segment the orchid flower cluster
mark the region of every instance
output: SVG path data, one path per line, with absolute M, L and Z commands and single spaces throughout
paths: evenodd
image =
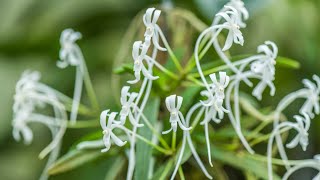
M 103 141 L 106 148 L 101 151 L 104 152 L 108 151 L 111 145 L 111 139 L 117 146 L 122 146 L 126 144 L 126 142 L 117 137 L 112 131 L 115 128 L 121 129 L 125 131 L 130 144 L 129 161 L 128 165 L 127 180 L 132 179 L 133 174 L 135 167 L 135 161 L 136 138 L 144 139 L 137 135 L 137 129 L 144 126 L 144 124 L 140 124 L 140 118 L 147 120 L 144 116 L 143 112 L 150 95 L 153 81 L 159 78 L 159 77 L 153 75 L 153 65 L 160 66 L 156 61 L 158 51 L 166 51 L 166 48 L 161 47 L 159 41 L 159 34 L 164 35 L 157 23 L 161 13 L 161 11 L 154 8 L 148 8 L 143 17 L 143 22 L 146 28 L 144 35 L 144 41 L 134 41 L 132 49 L 132 56 L 134 63 L 133 69 L 135 78 L 136 79 L 128 81 L 129 84 L 136 84 L 141 81 L 141 73 L 144 78 L 143 78 L 139 92 L 129 92 L 131 86 L 124 86 L 121 91 L 121 96 L 120 100 L 122 108 L 119 114 L 119 120 L 116 120 L 117 112 L 107 113 L 110 111 L 108 110 L 102 112 L 100 122 L 103 129 Z M 132 131 L 123 126 L 128 118 L 132 127 Z M 153 51 L 151 55 L 147 55 L 149 51 Z M 163 37 L 161 35 L 162 41 L 166 41 Z M 107 123 L 106 120 L 107 115 L 108 117 Z
M 269 179 L 273 179 L 272 170 L 272 149 L 273 141 L 276 140 L 276 144 L 280 155 L 282 159 L 289 174 L 291 174 L 292 168 L 288 161 L 288 158 L 284 146 L 283 141 L 280 134 L 291 129 L 297 130 L 297 135 L 290 143 L 286 144 L 286 147 L 291 149 L 299 145 L 301 146 L 303 151 L 306 151 L 309 143 L 308 136 L 308 131 L 311 125 L 311 121 L 314 117 L 320 113 L 319 109 L 320 83 L 320 79 L 317 75 L 313 75 L 314 82 L 307 79 L 305 79 L 302 81 L 305 86 L 305 88 L 299 90 L 291 93 L 282 99 L 279 104 L 275 112 L 274 119 L 274 128 L 271 136 L 268 142 L 268 153 L 267 151 L 268 159 L 268 171 Z M 282 112 L 291 104 L 296 100 L 302 98 L 306 100 L 298 112 L 302 115 L 295 115 L 294 118 L 296 121 L 296 123 L 290 122 L 280 122 L 280 117 Z
M 30 127 L 29 128 L 30 123 L 39 123 L 44 125 L 48 127 L 51 132 L 52 136 L 52 140 L 50 144 L 45 147 L 39 154 L 39 158 L 43 159 L 45 157 L 50 154 L 46 169 L 55 161 L 59 154 L 62 139 L 64 134 L 66 130 L 67 120 L 67 116 L 65 107 L 60 98 L 57 94 L 54 89 L 40 82 L 39 81 L 41 77 L 40 73 L 36 71 L 30 71 L 26 70 L 22 75 L 20 79 L 16 85 L 16 93 L 14 96 L 13 114 L 13 119 L 12 123 L 13 127 L 13 136 L 16 141 L 20 141 L 22 137 L 25 144 L 29 145 L 33 140 L 33 133 Z M 37 112 L 38 109 L 42 109 L 46 106 L 50 106 L 54 112 L 54 117 L 44 114 Z M 47 174 L 44 172 L 39 179 L 47 179 Z
M 136 157 L 138 140 L 142 141 L 166 156 L 171 156 L 175 163 L 170 180 L 174 180 L 178 173 L 183 176 L 182 163 L 188 147 L 201 170 L 208 179 L 213 179 L 196 149 L 193 133 L 197 127 L 201 127 L 206 147 L 204 155 L 208 158 L 208 162 L 213 168 L 212 151 L 214 147 L 210 138 L 211 132 L 215 125 L 221 123 L 224 119 L 228 119 L 236 134 L 246 151 L 254 155 L 255 151 L 243 133 L 241 115 L 243 106 L 241 102 L 240 86 L 245 85 L 252 88 L 252 96 L 261 101 L 266 88 L 270 89 L 270 96 L 274 96 L 276 91 L 274 83 L 275 77 L 275 67 L 279 49 L 273 41 L 266 41 L 257 47 L 257 54 L 235 61 L 228 51 L 236 44 L 243 46 L 245 41 L 241 29 L 247 27 L 245 22 L 249 17 L 249 13 L 241 0 L 230 0 L 216 15 L 211 25 L 202 31 L 198 37 L 194 48 L 193 61 L 184 67 L 174 54 L 160 26 L 160 20 L 161 11 L 154 8 L 148 8 L 142 18 L 145 29 L 142 40 L 134 42 L 132 46 L 133 72 L 134 79 L 126 81 L 128 84 L 123 86 L 120 93 L 120 100 L 121 108 L 118 112 L 107 109 L 101 112 L 90 79 L 83 55 L 80 48 L 75 42 L 81 38 L 81 33 L 68 29 L 62 32 L 60 40 L 61 48 L 57 65 L 60 69 L 73 65 L 76 69 L 73 98 L 70 98 L 56 90 L 40 82 L 40 72 L 25 71 L 17 83 L 13 109 L 13 136 L 18 141 L 23 137 L 26 144 L 30 144 L 33 139 L 33 133 L 28 125 L 33 122 L 43 124 L 49 128 L 52 134 L 52 142 L 40 153 L 39 157 L 43 158 L 50 153 L 50 158 L 41 179 L 47 179 L 46 171 L 56 161 L 64 134 L 68 127 L 72 128 L 78 124 L 78 115 L 82 112 L 90 113 L 100 112 L 99 122 L 102 129 L 101 139 L 90 141 L 83 141 L 77 145 L 77 150 L 90 149 L 98 149 L 104 154 L 111 149 L 113 144 L 119 147 L 125 147 L 128 143 L 130 147 L 126 154 L 128 158 L 127 180 L 132 180 L 137 164 Z M 286 169 L 283 179 L 288 179 L 295 171 L 307 167 L 319 170 L 319 174 L 313 180 L 320 180 L 319 155 L 311 160 L 303 160 L 294 166 L 288 158 L 285 148 L 291 149 L 300 145 L 305 152 L 309 144 L 308 135 L 312 119 L 320 113 L 320 78 L 315 74 L 312 80 L 303 80 L 304 88 L 291 93 L 282 99 L 272 115 L 273 129 L 268 138 L 267 155 L 268 179 L 273 180 L 272 160 L 273 144 L 275 142 L 282 161 Z M 200 88 L 199 92 L 200 100 L 194 104 L 187 106 L 182 103 L 187 101 L 177 93 L 168 92 L 164 95 L 158 95 L 165 98 L 163 105 L 167 110 L 167 116 L 162 114 L 157 119 L 157 123 L 152 123 L 145 114 L 147 104 L 150 100 L 154 84 L 161 78 L 161 73 L 157 74 L 156 68 L 178 82 L 190 81 Z M 200 62 L 211 46 L 225 65 L 221 71 L 203 70 L 204 65 Z M 297 114 L 293 116 L 293 121 L 282 121 L 284 110 L 297 99 L 302 98 L 306 100 Z M 158 52 L 163 53 L 167 52 L 177 69 L 182 72 L 179 76 L 167 69 L 156 59 L 159 59 Z M 83 86 L 85 86 L 92 107 L 88 108 L 80 103 L 81 99 Z M 285 146 L 281 135 L 293 129 L 297 135 Z M 139 128 L 148 128 L 153 132 L 152 140 L 139 134 Z M 53 108 L 53 116 L 38 112 L 46 106 Z M 155 165 L 155 158 L 151 157 L 147 171 L 152 173 Z M 196 75 L 189 77 L 189 67 L 197 69 Z M 166 138 L 168 134 L 172 135 L 171 147 L 167 144 Z M 177 147 L 176 141 L 182 131 L 182 139 Z M 219 37 L 226 33 L 225 41 L 221 42 Z M 139 91 L 134 92 L 138 85 Z M 167 120 L 162 122 L 163 118 Z
M 45 158 L 49 153 L 50 155 L 46 167 L 41 175 L 40 179 L 48 179 L 47 171 L 50 166 L 55 162 L 59 155 L 59 152 L 61 147 L 62 139 L 67 128 L 69 119 L 73 126 L 76 120 L 80 101 L 82 85 L 82 78 L 85 76 L 86 66 L 79 47 L 75 43 L 81 36 L 80 32 L 75 32 L 71 29 L 67 29 L 62 32 L 60 40 L 61 46 L 60 55 L 61 61 L 57 61 L 57 67 L 64 68 L 69 65 L 77 66 L 76 85 L 73 99 L 70 98 L 58 91 L 45 84 L 40 82 L 41 74 L 37 71 L 32 71 L 26 70 L 22 75 L 20 79 L 16 84 L 16 92 L 14 96 L 13 114 L 13 119 L 12 123 L 13 127 L 13 136 L 15 140 L 20 141 L 23 136 L 25 144 L 31 144 L 33 137 L 33 133 L 29 125 L 31 123 L 39 123 L 48 127 L 52 135 L 52 142 L 48 145 L 40 152 L 39 157 L 41 159 Z M 38 111 L 45 108 L 46 106 L 51 107 L 53 112 L 53 116 Z M 87 112 L 92 111 L 83 107 L 81 108 Z M 70 119 L 68 115 L 67 111 L 70 111 Z

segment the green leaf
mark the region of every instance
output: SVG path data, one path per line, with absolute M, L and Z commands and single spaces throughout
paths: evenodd
M 149 164 L 152 157 L 152 147 L 141 141 L 137 141 L 136 156 L 136 168 L 134 176 L 134 179 L 148 179 L 148 174 L 150 165 Z M 144 110 L 144 114 L 149 121 L 152 125 L 156 124 L 160 107 L 160 99 L 157 97 L 150 97 L 150 98 Z M 145 126 L 146 127 L 139 128 L 138 133 L 145 138 L 151 141 L 152 137 L 152 132 L 149 128 Z
M 89 141 L 101 139 L 103 138 L 103 132 L 102 134 L 101 130 L 97 130 L 99 131 L 96 131 L 92 133 L 87 134 L 83 136 L 79 139 L 75 141 L 70 148 L 70 150 L 76 149 L 76 146 L 80 143 L 85 141 Z
M 174 161 L 179 155 L 179 153 L 177 153 L 176 156 L 173 157 L 168 160 L 163 164 L 158 167 L 156 172 L 154 173 L 153 180 L 161 180 L 168 179 L 168 177 L 175 167 L 175 161 Z M 184 163 L 191 157 L 192 153 L 188 145 L 187 147 L 186 145 L 185 150 L 182 159 L 181 165 L 182 164 Z M 181 151 L 176 151 L 179 152 Z
M 277 65 L 288 68 L 297 69 L 301 68 L 300 67 L 300 63 L 298 61 L 285 57 L 277 57 L 276 61 L 277 63 Z
M 174 167 L 174 162 L 173 158 L 170 158 L 170 159 L 166 161 L 167 162 L 163 164 L 159 167 L 158 167 L 156 172 L 155 172 L 153 177 L 152 180 L 162 180 L 167 179 L 168 176 L 170 172 L 171 172 Z
M 186 101 L 183 102 L 183 105 L 181 109 L 182 112 L 187 112 L 188 109 L 189 111 L 190 106 L 192 106 L 196 99 L 199 93 L 202 88 L 203 87 L 199 87 L 195 86 L 197 87 L 190 87 L 185 90 L 181 95 L 181 96 L 188 101 Z
M 236 153 L 224 150 L 221 149 L 215 146 L 211 146 L 211 153 L 214 159 L 221 162 L 225 164 L 227 164 L 235 168 L 242 170 L 242 171 L 251 173 L 262 179 L 267 179 L 268 175 L 267 168 L 267 164 L 260 161 L 259 161 L 249 158 L 250 155 L 246 152 Z M 199 151 L 203 156 L 207 156 L 207 152 L 206 148 L 200 148 Z M 280 177 L 275 174 L 274 175 L 274 180 L 280 180 Z
M 116 179 L 118 174 L 120 173 L 122 169 L 125 164 L 126 161 L 124 157 L 122 156 L 118 156 L 116 160 L 112 163 L 111 167 L 109 167 L 105 177 L 105 180 L 114 180 Z
M 119 75 L 127 73 L 132 74 L 133 74 L 133 65 L 130 63 L 126 64 L 124 64 L 114 69 L 113 71 L 115 74 L 119 74 Z
M 70 171 L 71 170 L 75 169 L 91 161 L 95 160 L 100 157 L 104 156 L 106 155 L 99 150 L 72 150 L 55 162 L 48 170 L 48 174 L 50 175 L 54 175 Z

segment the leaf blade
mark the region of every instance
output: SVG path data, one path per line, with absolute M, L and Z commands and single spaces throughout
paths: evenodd
M 152 147 L 141 141 L 137 141 L 136 156 L 136 170 L 134 175 L 134 179 L 148 179 L 148 175 L 150 166 L 150 160 L 152 157 Z M 159 97 L 150 97 L 150 98 L 144 110 L 144 114 L 151 124 L 155 124 L 157 120 L 160 106 L 160 101 Z M 139 128 L 138 133 L 145 138 L 151 141 L 152 137 L 152 132 L 149 128 L 145 127 L 141 127 L 143 128 Z

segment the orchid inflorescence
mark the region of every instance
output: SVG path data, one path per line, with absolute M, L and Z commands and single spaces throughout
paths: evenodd
M 114 143 L 117 147 L 124 147 L 129 144 L 128 158 L 127 179 L 132 180 L 136 167 L 136 145 L 138 140 L 145 142 L 156 150 L 168 156 L 172 156 L 175 163 L 171 179 L 174 179 L 179 171 L 179 175 L 183 174 L 181 167 L 187 146 L 206 178 L 213 179 L 196 149 L 193 133 L 199 124 L 203 129 L 206 148 L 206 154 L 209 164 L 213 166 L 211 149 L 215 147 L 211 144 L 210 135 L 215 124 L 219 124 L 225 119 L 229 119 L 232 126 L 244 148 L 251 154 L 255 154 L 253 146 L 247 139 L 242 130 L 241 108 L 245 109 L 239 87 L 243 84 L 253 89 L 251 95 L 261 102 L 265 89 L 270 88 L 270 96 L 274 96 L 276 91 L 274 83 L 276 73 L 275 68 L 278 51 L 277 45 L 269 40 L 258 46 L 256 55 L 234 61 L 228 51 L 236 44 L 243 46 L 245 41 L 241 29 L 246 27 L 245 21 L 249 18 L 249 13 L 241 0 L 230 0 L 216 15 L 211 26 L 203 30 L 198 37 L 194 49 L 194 64 L 190 63 L 191 69 L 196 65 L 197 74 L 192 79 L 188 74 L 188 66 L 185 71 L 173 52 L 165 36 L 159 25 L 160 10 L 153 8 L 148 8 L 142 18 L 145 28 L 143 41 L 135 41 L 132 46 L 133 71 L 134 79 L 126 81 L 129 85 L 122 86 L 120 101 L 121 107 L 119 111 L 104 110 L 100 114 L 100 125 L 102 129 L 102 138 L 94 141 L 83 141 L 77 145 L 77 149 L 100 149 L 104 153 L 109 151 Z M 76 77 L 73 98 L 69 98 L 58 91 L 40 82 L 40 73 L 28 71 L 24 72 L 21 78 L 17 83 L 13 109 L 14 114 L 13 123 L 13 135 L 16 140 L 20 140 L 22 135 L 26 144 L 30 144 L 33 139 L 33 134 L 28 124 L 35 122 L 48 126 L 54 139 L 40 154 L 41 159 L 51 152 L 46 170 L 57 159 L 63 135 L 68 127 L 77 126 L 78 112 L 99 111 L 99 107 L 95 96 L 82 52 L 76 42 L 81 38 L 81 34 L 70 29 L 66 29 L 62 32 L 60 40 L 61 45 L 60 56 L 57 66 L 63 68 L 70 66 L 76 66 Z M 286 170 L 283 179 L 288 179 L 292 173 L 302 168 L 309 167 L 320 171 L 319 166 L 319 155 L 312 160 L 302 160 L 300 164 L 292 165 L 286 153 L 285 148 L 294 148 L 300 145 L 305 152 L 309 143 L 308 136 L 312 121 L 320 112 L 319 100 L 320 90 L 320 77 L 313 75 L 314 82 L 307 79 L 303 80 L 304 88 L 289 94 L 281 100 L 274 112 L 268 120 L 258 111 L 258 116 L 265 121 L 273 121 L 273 131 L 268 135 L 267 158 L 268 175 L 269 180 L 273 180 L 272 159 L 274 141 Z M 156 123 L 151 123 L 144 113 L 152 93 L 153 83 L 162 78 L 161 73 L 157 74 L 156 68 L 180 82 L 189 80 L 202 89 L 198 92 L 202 99 L 192 105 L 185 111 L 183 96 L 166 92 L 164 104 L 168 112 L 166 116 L 162 115 Z M 203 71 L 203 66 L 200 62 L 211 46 L 225 65 L 224 71 Z M 294 121 L 282 121 L 284 110 L 298 98 L 307 99 L 293 119 Z M 167 69 L 157 60 L 159 51 L 167 52 L 178 70 L 184 71 L 182 76 L 178 77 Z M 87 109 L 80 103 L 83 83 L 85 85 L 93 109 Z M 288 132 L 293 129 L 297 134 L 290 142 L 284 145 L 281 134 Z M 153 134 L 152 140 L 142 136 L 138 132 L 138 128 L 149 128 Z M 53 107 L 54 117 L 39 113 L 38 110 L 47 106 Z M 177 152 L 176 140 L 180 132 L 184 133 Z M 170 147 L 164 138 L 172 133 L 172 147 Z M 225 41 L 221 43 L 218 37 L 222 35 L 225 30 L 227 33 Z M 148 171 L 152 172 L 155 163 L 150 161 Z M 168 117 L 168 121 L 161 122 L 162 117 Z M 140 85 L 138 92 L 133 92 L 136 86 Z M 46 179 L 45 171 L 41 178 Z M 320 173 L 314 178 L 320 179 Z M 70 119 L 66 113 L 70 111 Z M 168 125 L 167 131 L 162 129 Z M 254 87 L 255 81 L 259 81 Z M 256 112 L 250 115 L 255 116 Z
M 81 36 L 80 32 L 75 32 L 71 29 L 67 29 L 62 32 L 60 40 L 61 46 L 60 55 L 61 61 L 57 61 L 57 66 L 61 68 L 67 67 L 68 65 L 77 66 L 76 85 L 73 99 L 72 99 L 58 91 L 45 84 L 40 82 L 41 74 L 37 71 L 30 71 L 28 70 L 23 73 L 20 79 L 16 84 L 16 93 L 14 96 L 14 100 L 13 111 L 14 115 L 12 123 L 13 127 L 13 138 L 18 141 L 21 139 L 21 134 L 24 139 L 25 144 L 30 144 L 33 139 L 33 133 L 28 125 L 31 123 L 39 123 L 48 127 L 51 132 L 53 140 L 49 145 L 40 152 L 39 158 L 43 158 L 50 154 L 46 167 L 41 175 L 40 179 L 47 179 L 48 177 L 47 170 L 56 160 L 58 158 L 63 137 L 68 125 L 68 121 L 70 120 L 71 124 L 75 125 L 75 121 L 77 117 L 77 113 L 82 112 L 88 113 L 93 110 L 87 108 L 80 104 L 81 91 L 82 87 L 83 75 L 88 84 L 86 85 L 91 89 L 91 82 L 88 81 L 86 66 L 80 49 L 75 43 Z M 54 116 L 38 112 L 40 109 L 44 109 L 47 105 L 52 108 Z M 70 111 L 70 119 L 68 116 L 67 111 Z M 79 110 L 79 106 L 81 106 L 81 111 Z
M 61 145 L 61 142 L 66 129 L 67 116 L 65 107 L 61 101 L 61 99 L 54 89 L 51 88 L 40 82 L 39 81 L 41 77 L 40 73 L 36 71 L 25 71 L 16 85 L 16 93 L 14 96 L 14 101 L 13 110 L 14 114 L 12 123 L 13 127 L 13 135 L 14 139 L 18 141 L 21 140 L 21 135 L 24 139 L 25 144 L 30 144 L 33 139 L 33 133 L 30 127 L 29 128 L 30 123 L 39 123 L 44 125 L 48 127 L 51 132 L 53 140 L 50 144 L 43 149 L 39 155 L 41 159 L 45 157 L 50 153 L 50 156 L 47 164 L 46 169 L 55 161 L 58 156 Z M 37 109 L 42 109 L 46 106 L 51 106 L 54 112 L 54 117 L 44 114 L 37 112 Z M 47 174 L 44 172 L 39 179 L 47 179 Z

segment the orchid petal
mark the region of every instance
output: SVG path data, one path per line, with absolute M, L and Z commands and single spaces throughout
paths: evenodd
M 115 135 L 113 134 L 115 133 L 110 133 L 112 139 L 115 144 L 120 147 L 125 145 L 127 142 L 128 141 L 123 141 Z
M 234 40 L 233 39 L 234 34 L 233 33 L 230 29 L 229 32 L 230 33 L 228 33 L 226 41 L 224 46 L 222 50 L 222 51 L 226 51 L 230 49 L 232 45 Z

